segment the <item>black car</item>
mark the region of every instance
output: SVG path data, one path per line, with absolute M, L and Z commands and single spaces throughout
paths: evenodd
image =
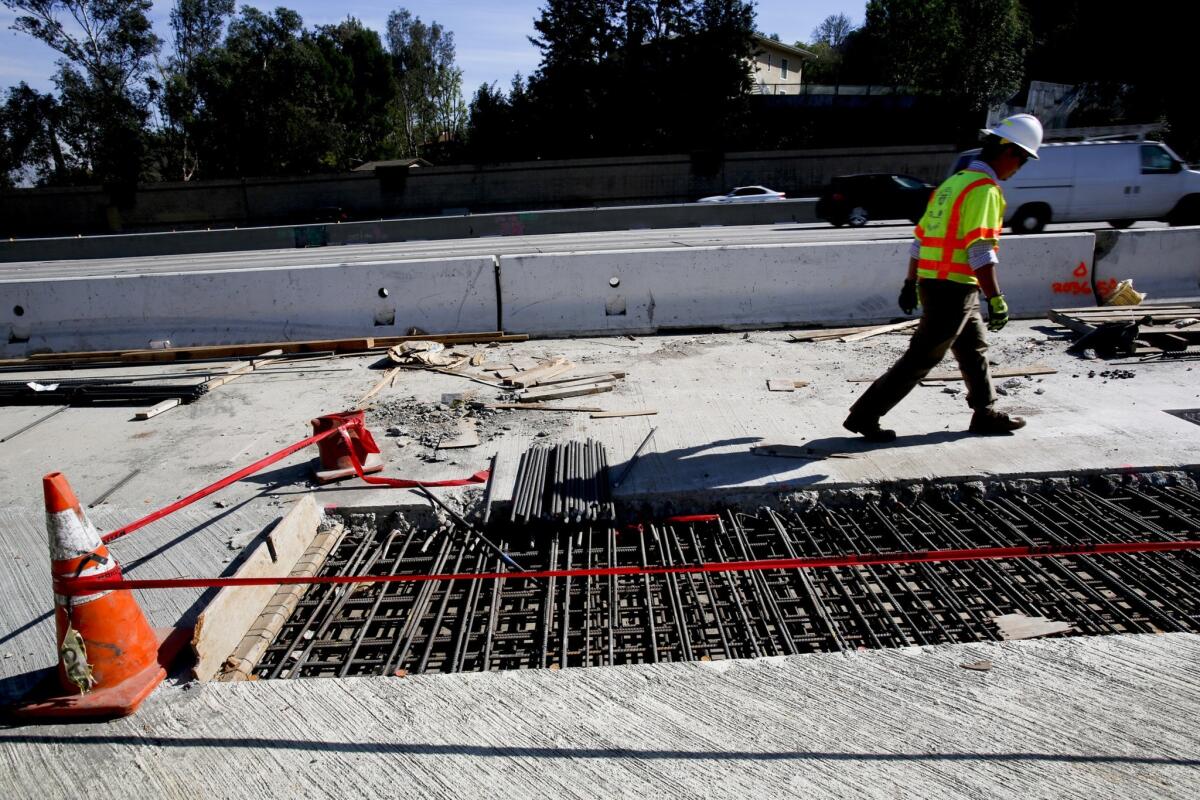
M 872 219 L 907 219 L 917 222 L 923 214 L 934 186 L 911 176 L 887 173 L 869 173 L 835 177 L 823 191 L 816 206 L 816 216 L 838 227 L 848 224 L 853 227 L 861 227 Z

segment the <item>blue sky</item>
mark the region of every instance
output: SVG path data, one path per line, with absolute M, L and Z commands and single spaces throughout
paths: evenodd
M 382 34 L 387 16 L 393 9 L 404 7 L 427 23 L 436 21 L 454 33 L 458 65 L 464 72 L 463 93 L 468 100 L 482 82 L 495 82 L 506 90 L 515 72 L 527 75 L 538 66 L 538 52 L 525 38 L 533 33 L 533 22 L 545 0 L 413 0 L 394 2 L 355 0 L 344 4 L 301 0 L 244 3 L 265 9 L 282 5 L 300 12 L 307 27 L 336 22 L 350 14 Z M 862 22 L 866 0 L 756 0 L 757 27 L 767 34 L 778 33 L 784 42 L 807 40 L 813 28 L 829 14 L 846 13 L 856 25 Z M 6 8 L 0 8 L 0 90 L 23 80 L 40 90 L 49 90 L 57 54 L 29 36 L 10 29 L 16 15 Z M 159 0 L 153 4 L 152 17 L 158 35 L 166 41 L 171 37 L 168 21 L 172 0 Z

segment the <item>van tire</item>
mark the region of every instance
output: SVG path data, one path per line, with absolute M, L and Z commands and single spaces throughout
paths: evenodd
M 1042 231 L 1051 218 L 1050 210 L 1048 206 L 1042 203 L 1032 203 L 1020 207 L 1012 218 L 1011 229 L 1014 234 L 1029 234 L 1038 233 Z
M 1170 226 L 1179 226 L 1200 225 L 1200 195 L 1193 194 L 1182 198 L 1166 218 Z
M 1112 228 L 1121 230 L 1129 228 L 1134 224 L 1135 220 L 1127 219 L 1121 220 L 1109 220 L 1108 223 Z

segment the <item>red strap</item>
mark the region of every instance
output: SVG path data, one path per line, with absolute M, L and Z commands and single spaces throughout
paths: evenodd
M 355 453 L 355 449 L 349 438 L 347 428 L 357 426 L 354 420 L 306 438 L 270 455 L 148 515 L 102 536 L 102 542 L 107 543 L 133 532 L 222 489 L 241 479 L 266 467 L 311 444 L 316 443 L 338 432 L 346 439 L 352 463 L 358 476 L 367 483 L 398 488 L 414 488 L 418 486 L 437 488 L 486 483 L 490 473 L 486 470 L 477 472 L 467 478 L 429 482 L 366 476 Z
M 563 569 L 517 572 L 450 573 L 425 575 L 401 574 L 149 579 L 74 578 L 68 575 L 54 579 L 54 592 L 64 595 L 76 595 L 109 590 L 132 589 L 203 588 L 209 587 L 387 583 L 501 579 L 516 577 L 523 579 L 636 575 L 712 573 L 845 567 L 872 565 L 930 563 L 1018 558 L 1059 557 L 1131 553 L 1188 551 L 1200 549 L 1200 540 L 1125 542 L 1068 545 L 1023 546 L 905 552 L 861 553 L 843 555 L 708 563 L 671 566 L 623 566 L 573 570 Z

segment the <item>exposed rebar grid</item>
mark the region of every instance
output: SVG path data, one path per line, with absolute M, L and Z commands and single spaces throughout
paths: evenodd
M 364 675 L 571 667 L 750 657 L 1000 639 L 993 617 L 1014 612 L 1066 621 L 1077 635 L 1200 630 L 1200 555 L 1184 552 L 717 573 L 574 577 L 409 583 L 312 586 L 254 672 L 264 678 Z M 534 537 L 493 526 L 488 535 L 526 569 L 580 569 L 634 565 L 677 565 L 840 554 L 1119 541 L 1182 540 L 1200 535 L 1200 494 L 1186 485 L 1161 487 L 1137 480 L 1110 492 L 1079 486 L 1049 492 L 1010 491 L 985 500 L 981 494 L 943 492 L 904 504 L 870 499 L 847 507 L 818 502 L 803 510 L 724 511 L 715 521 L 613 528 L 589 523 Z M 322 574 L 426 574 L 502 570 L 501 558 L 462 531 L 368 530 L 360 526 L 344 538 Z

